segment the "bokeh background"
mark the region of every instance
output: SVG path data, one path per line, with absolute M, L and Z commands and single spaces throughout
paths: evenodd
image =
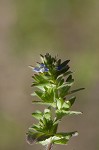
M 74 106 L 73 105 L 73 110 L 83 111 L 83 116 L 72 116 L 67 118 L 65 117 L 59 127 L 59 131 L 69 131 L 78 130 L 79 136 L 71 139 L 67 146 L 54 146 L 54 149 L 71 150 L 99 150 L 99 1 L 97 0 L 55 0 L 0 0 L 0 150 L 30 150 L 35 149 L 40 150 L 44 149 L 41 145 L 37 145 L 31 146 L 27 144 L 25 138 L 25 134 L 29 126 L 31 126 L 36 120 L 32 118 L 31 113 L 36 109 L 41 109 L 40 106 L 36 106 L 32 105 L 32 100 L 33 98 L 29 95 L 35 90 L 31 88 L 32 77 L 33 73 L 28 67 L 29 64 L 35 65 L 36 61 L 40 61 L 39 54 L 44 54 L 47 52 L 51 53 L 54 57 L 56 55 L 63 60 L 70 59 L 71 61 L 70 63 L 71 69 L 74 73 L 75 83 L 74 88 L 85 87 L 85 90 L 78 93 L 77 96 L 77 100 Z

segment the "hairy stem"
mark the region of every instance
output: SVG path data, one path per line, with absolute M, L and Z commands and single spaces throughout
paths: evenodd
M 51 150 L 52 148 L 52 143 L 49 143 L 46 148 L 46 150 Z

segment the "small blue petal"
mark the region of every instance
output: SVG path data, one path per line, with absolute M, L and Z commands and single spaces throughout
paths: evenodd
M 41 67 L 45 67 L 45 64 L 41 63 L 40 66 Z
M 47 72 L 50 70 L 48 68 L 44 67 L 36 67 L 32 69 L 34 70 L 32 71 L 38 72 L 42 72 L 40 73 Z
M 46 65 L 42 63 L 38 65 L 41 67 L 35 67 L 35 68 L 31 66 L 30 66 L 32 69 L 34 71 L 39 73 L 39 72 L 43 73 L 44 72 L 48 72 L 50 70 L 45 66 Z
M 33 69 L 33 71 L 38 72 L 40 72 L 40 68 L 36 67 Z
M 50 70 L 47 68 L 42 67 L 41 69 L 40 67 L 40 72 L 44 73 L 42 72 L 48 72 Z
M 48 68 L 44 68 L 44 72 L 48 72 L 50 70 Z

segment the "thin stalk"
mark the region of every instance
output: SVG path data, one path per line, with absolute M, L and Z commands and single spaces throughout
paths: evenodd
M 51 150 L 52 148 L 52 143 L 49 143 L 46 148 L 46 150 Z

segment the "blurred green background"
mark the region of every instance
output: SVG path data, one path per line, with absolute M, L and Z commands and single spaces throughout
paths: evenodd
M 32 118 L 31 114 L 35 109 L 39 109 L 41 107 L 32 105 L 32 98 L 30 95 L 33 90 L 30 86 L 32 81 L 31 77 L 33 73 L 28 67 L 29 64 L 35 65 L 35 61 L 39 61 L 39 53 L 44 54 L 47 52 L 51 53 L 53 56 L 58 54 L 58 57 L 63 59 L 61 60 L 69 59 L 71 60 L 70 64 L 72 72 L 73 70 L 74 72 L 75 83 L 74 87 L 85 87 L 85 90 L 78 93 L 77 96 L 77 100 L 73 109 L 75 110 L 84 111 L 82 116 L 65 117 L 60 125 L 59 130 L 62 131 L 69 131 L 78 130 L 79 136 L 70 140 L 67 147 L 65 146 L 54 146 L 53 149 L 58 150 L 61 148 L 63 150 L 99 150 L 99 118 L 99 90 L 98 86 L 99 82 L 99 0 L 74 0 L 76 1 L 70 0 L 25 0 L 0 0 L 0 150 L 30 150 L 35 149 L 40 150 L 44 149 L 41 145 L 37 145 L 31 146 L 27 144 L 25 138 L 25 134 L 29 126 L 36 121 Z

